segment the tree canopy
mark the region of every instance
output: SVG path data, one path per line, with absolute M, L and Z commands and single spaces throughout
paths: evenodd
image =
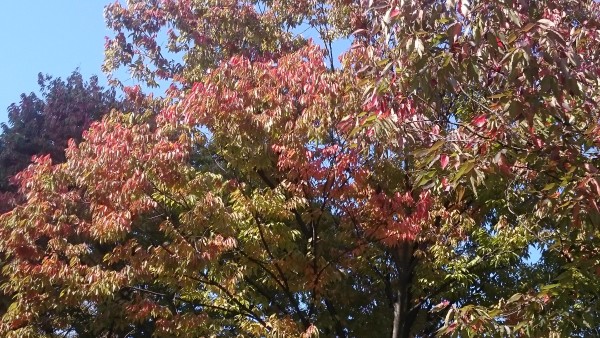
M 82 132 L 90 127 L 92 122 L 98 120 L 112 109 L 120 108 L 114 90 L 101 88 L 95 75 L 86 82 L 77 69 L 65 81 L 59 78 L 53 78 L 48 75 L 39 74 L 38 81 L 40 88 L 40 97 L 34 93 L 21 95 L 20 103 L 14 103 L 8 107 L 8 122 L 1 125 L 0 146 L 0 213 L 10 210 L 19 199 L 16 187 L 10 184 L 11 178 L 30 164 L 33 156 L 49 154 L 56 163 L 65 161 L 64 150 L 67 146 L 68 140 L 72 138 L 77 142 L 81 140 Z
M 134 76 L 151 86 L 164 79 L 173 83 L 160 99 L 144 96 L 139 87 L 128 89 L 137 109 L 111 113 L 85 131 L 82 143 L 69 142 L 64 164 L 43 156 L 15 177 L 28 201 L 0 217 L 0 247 L 6 258 L 4 291 L 14 296 L 0 327 L 6 337 L 50 336 L 109 337 L 248 337 L 303 336 L 370 337 L 589 336 L 600 335 L 599 281 L 600 121 L 600 5 L 594 1 L 543 1 L 248 0 L 131 0 L 106 7 L 107 23 L 116 36 L 106 42 L 106 71 L 128 66 Z M 352 47 L 341 55 L 339 68 L 334 66 L 332 43 L 337 38 L 351 39 Z M 312 28 L 319 34 L 322 47 L 293 33 Z M 158 114 L 142 109 L 149 104 L 162 107 Z

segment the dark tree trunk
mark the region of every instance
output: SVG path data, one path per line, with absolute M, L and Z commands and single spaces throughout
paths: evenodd
M 416 247 L 414 242 L 403 242 L 392 254 L 398 275 L 398 279 L 396 284 L 394 293 L 393 306 L 394 315 L 393 319 L 392 338 L 410 338 L 412 327 L 416 318 L 417 310 L 411 308 L 412 295 L 411 294 L 411 285 L 413 280 L 415 263 L 414 252 Z

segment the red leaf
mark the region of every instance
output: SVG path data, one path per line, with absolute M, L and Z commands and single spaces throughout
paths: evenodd
M 504 48 L 505 47 L 503 42 L 498 38 L 496 38 L 497 46 L 501 48 Z
M 448 164 L 449 163 L 449 159 L 448 155 L 444 154 L 441 154 L 440 157 L 440 164 L 442 169 L 446 169 L 445 168 Z
M 538 148 L 542 148 L 544 144 L 542 140 L 540 140 L 542 139 L 536 136 L 533 137 L 534 141 L 534 142 L 537 147 Z
M 476 117 L 472 120 L 472 124 L 476 126 L 477 127 L 482 127 L 486 124 L 487 118 L 488 117 L 484 114 L 483 114 Z

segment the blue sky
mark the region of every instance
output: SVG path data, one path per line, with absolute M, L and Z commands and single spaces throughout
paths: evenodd
M 2 1 L 0 12 L 0 74 L 0 123 L 7 120 L 6 109 L 11 103 L 18 102 L 21 93 L 37 92 L 37 73 L 42 72 L 57 77 L 65 78 L 78 67 L 86 79 L 95 74 L 99 76 L 101 83 L 106 83 L 106 78 L 100 69 L 103 59 L 104 37 L 111 34 L 104 24 L 103 7 L 111 0 L 20 0 L 18 1 Z

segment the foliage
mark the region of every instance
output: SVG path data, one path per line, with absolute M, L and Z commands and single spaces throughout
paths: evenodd
M 129 0 L 126 7 L 116 3 L 107 7 L 109 25 L 118 33 L 107 45 L 107 68 L 129 65 L 137 76 L 152 85 L 156 78 L 174 79 L 161 113 L 113 113 L 91 126 L 80 145 L 70 142 L 65 163 L 55 164 L 46 156 L 16 176 L 28 202 L 1 217 L 0 245 L 7 258 L 5 291 L 16 294 L 0 328 L 6 336 L 258 336 L 485 336 L 588 336 L 599 335 L 597 297 L 600 291 L 598 241 L 600 186 L 598 170 L 600 76 L 600 5 L 593 1 L 302 1 L 255 1 Z M 341 57 L 341 68 L 333 68 L 331 40 L 347 34 L 355 44 Z M 170 52 L 185 53 L 181 65 L 158 49 L 157 36 L 169 27 Z M 319 31 L 324 49 L 289 32 L 307 26 Z
M 41 97 L 33 93 L 21 95 L 20 103 L 14 103 L 8 107 L 8 123 L 3 123 L 0 138 L 0 193 L 2 197 L 0 204 L 0 213 L 10 210 L 19 199 L 15 186 L 11 186 L 10 179 L 16 174 L 27 167 L 31 162 L 32 156 L 49 154 L 55 162 L 65 162 L 64 150 L 67 145 L 68 140 L 72 138 L 79 142 L 83 131 L 87 129 L 93 121 L 98 120 L 111 109 L 120 107 L 116 99 L 114 90 L 105 90 L 98 83 L 97 77 L 92 77 L 86 82 L 77 70 L 64 81 L 59 78 L 54 79 L 47 75 L 39 74 L 38 81 Z

